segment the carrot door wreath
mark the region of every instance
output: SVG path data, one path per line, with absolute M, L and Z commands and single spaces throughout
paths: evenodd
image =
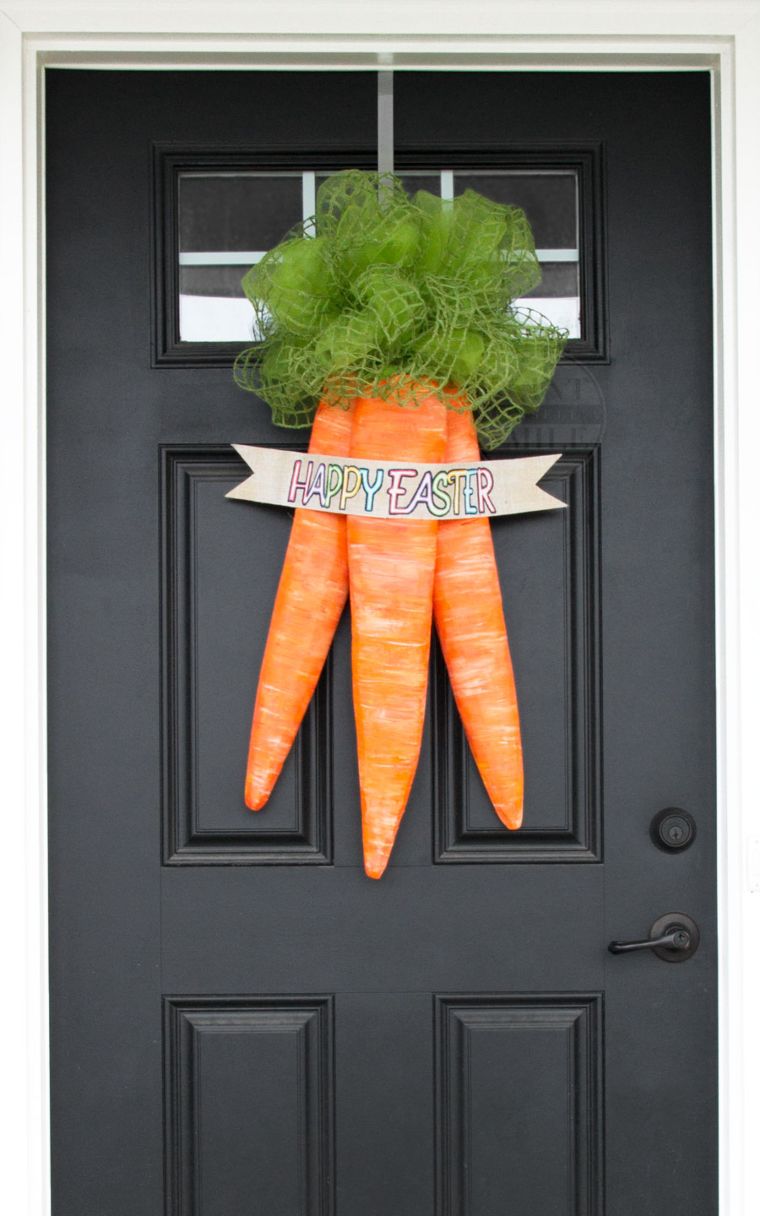
M 420 190 L 410 198 L 397 177 L 350 170 L 327 179 L 318 192 L 316 216 L 300 225 L 248 272 L 243 281 L 262 340 L 236 360 L 235 380 L 269 404 L 275 424 L 293 428 L 311 426 L 310 456 L 455 465 L 479 460 L 479 447 L 495 448 L 542 400 L 565 342 L 565 333 L 513 306 L 541 277 L 530 228 L 522 210 L 494 202 L 470 190 L 449 201 Z M 420 754 L 433 618 L 468 741 L 495 812 L 508 829 L 520 827 L 523 805 L 523 772 L 519 714 L 489 518 L 379 518 L 298 507 L 295 514 L 267 639 L 255 702 L 245 785 L 246 804 L 255 812 L 265 805 L 290 750 L 320 675 L 346 601 L 350 597 L 353 695 L 356 722 L 365 871 L 373 879 L 383 875 L 408 799 Z

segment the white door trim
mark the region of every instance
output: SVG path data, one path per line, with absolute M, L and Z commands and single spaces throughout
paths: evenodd
M 714 80 L 715 158 L 716 530 L 721 1062 L 721 1216 L 755 1216 L 760 1210 L 760 1175 L 755 1162 L 760 1124 L 760 952 L 760 823 L 756 755 L 760 738 L 760 547 L 755 536 L 756 454 L 760 449 L 760 407 L 755 368 L 760 342 L 760 138 L 760 0 L 625 0 L 468 0 L 381 0 L 373 6 L 338 0 L 189 0 L 185 3 L 17 0 L 0 8 L 0 236 L 3 252 L 0 303 L 3 431 L 0 435 L 0 538 L 2 542 L 0 760 L 4 788 L 2 836 L 5 862 L 0 883 L 0 927 L 5 996 L 0 1005 L 3 1087 L 0 1140 L 0 1195 L 8 1212 L 38 1216 L 49 1213 L 48 1136 L 44 492 L 44 296 L 42 95 L 45 65 L 178 68 L 281 67 L 501 69 L 681 69 L 710 66 Z

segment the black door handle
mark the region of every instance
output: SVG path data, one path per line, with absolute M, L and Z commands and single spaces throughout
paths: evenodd
M 689 916 L 681 913 L 672 913 L 658 918 L 651 927 L 648 939 L 628 942 L 612 941 L 608 948 L 612 954 L 621 954 L 644 950 L 652 950 L 660 959 L 670 962 L 682 962 L 693 956 L 699 946 L 700 936 L 698 926 Z

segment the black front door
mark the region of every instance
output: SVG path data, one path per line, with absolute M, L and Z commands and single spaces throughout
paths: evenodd
M 289 527 L 286 511 L 224 500 L 244 471 L 230 442 L 297 446 L 305 436 L 275 429 L 264 406 L 234 386 L 230 364 L 251 325 L 237 286 L 246 265 L 302 215 L 325 173 L 374 163 L 377 77 L 371 73 L 53 71 L 47 77 L 49 700 L 53 1211 L 58 1216 L 379 1216 L 713 1216 L 716 1211 L 716 1005 L 709 81 L 707 73 L 398 73 L 396 80 L 396 167 L 410 182 L 453 193 L 468 186 L 527 207 L 544 267 L 544 282 L 526 302 L 572 330 L 567 352 L 543 409 L 496 453 L 563 452 L 545 484 L 569 509 L 502 520 L 493 527 L 521 701 L 527 780 L 525 828 L 511 835 L 497 823 L 470 760 L 438 653 L 434 653 L 424 753 L 389 870 L 379 883 L 363 876 L 346 619 L 302 732 L 268 808 L 252 817 L 242 802 L 244 760 L 257 670 Z M 696 955 L 676 964 L 647 951 L 610 955 L 611 939 L 645 939 L 660 916 L 690 915 L 702 934 Z M 692 814 L 697 836 L 683 849 L 685 816 L 669 822 L 658 845 L 649 831 L 655 814 L 670 806 Z

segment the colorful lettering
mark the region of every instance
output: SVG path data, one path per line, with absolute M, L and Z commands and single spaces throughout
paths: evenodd
M 449 483 L 453 485 L 454 489 L 453 508 L 454 515 L 458 516 L 462 513 L 461 510 L 460 497 L 462 480 L 467 476 L 467 470 L 449 470 L 448 477 Z
M 288 494 L 288 503 L 294 503 L 299 490 L 303 493 L 306 491 L 312 474 L 313 466 L 313 462 L 309 460 L 304 478 L 300 477 L 302 463 L 299 458 L 294 462 Z
M 434 475 L 432 482 L 432 488 L 434 504 L 431 508 L 436 516 L 441 516 L 446 515 L 450 507 L 450 499 L 444 488 L 448 485 L 448 473 L 444 472 L 439 472 Z
M 430 471 L 426 471 L 421 474 L 420 480 L 407 505 L 402 509 L 400 513 L 411 515 L 419 505 L 424 505 L 432 515 L 437 517 L 444 513 L 434 502 L 433 475 Z M 446 502 L 446 509 L 449 503 Z M 437 478 L 441 474 L 436 474 Z
M 490 494 L 494 487 L 494 476 L 490 469 L 479 467 L 477 470 L 477 493 L 478 509 L 479 513 L 484 514 L 488 513 L 495 514 L 496 510 Z
M 361 484 L 360 472 L 356 466 L 350 465 L 346 465 L 343 471 L 344 477 L 343 484 L 339 500 L 339 505 L 341 510 L 345 510 L 348 499 L 352 498 L 357 494 Z
M 465 514 L 472 516 L 477 514 L 477 508 L 473 499 L 473 482 L 476 470 L 470 469 L 465 471 L 465 475 L 462 488 L 462 492 Z
M 326 469 L 324 463 L 317 464 L 316 472 L 310 485 L 303 498 L 304 505 L 307 505 L 312 498 L 317 496 L 323 508 L 327 506 L 326 497 Z
M 344 470 L 341 466 L 334 464 L 330 464 L 327 469 L 326 500 L 326 504 L 329 508 L 332 499 L 338 492 L 344 481 Z
M 398 505 L 398 500 L 405 492 L 405 488 L 402 481 L 407 478 L 416 476 L 416 471 L 413 469 L 388 469 L 388 478 L 389 482 L 387 490 L 387 494 L 389 503 L 389 514 L 393 516 L 405 513 L 403 508 Z
M 365 467 L 359 470 L 366 499 L 366 508 L 370 513 L 373 509 L 374 499 L 382 484 L 384 476 L 383 469 L 377 469 L 375 480 L 370 485 L 368 471 Z

